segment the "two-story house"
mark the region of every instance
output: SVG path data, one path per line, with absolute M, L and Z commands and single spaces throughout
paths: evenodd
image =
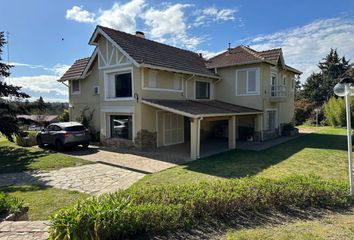
M 146 39 L 141 31 L 133 35 L 101 26 L 97 26 L 89 42 L 95 49 L 91 57 L 77 60 L 59 81 L 69 81 L 70 120 L 75 121 L 88 112 L 92 117 L 91 124 L 93 130 L 99 131 L 102 143 L 121 147 L 128 146 L 156 148 L 189 142 L 191 160 L 200 157 L 201 144 L 211 139 L 226 138 L 229 150 L 236 148 L 236 140 L 246 140 L 263 141 L 280 135 L 282 124 L 293 122 L 294 113 L 294 91 L 295 79 L 301 72 L 285 64 L 281 49 L 258 52 L 246 46 L 231 48 L 207 61 L 199 54 Z

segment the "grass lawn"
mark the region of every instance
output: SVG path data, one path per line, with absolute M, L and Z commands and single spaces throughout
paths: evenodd
M 354 239 L 354 209 L 345 213 L 335 213 L 329 214 L 320 219 L 312 220 L 299 220 L 278 225 L 272 226 L 272 225 L 254 228 L 236 230 L 228 232 L 225 236 L 225 239 L 232 240 L 246 240 L 250 239 L 257 240 L 319 240 L 331 239 L 336 240 L 350 240 Z
M 50 215 L 54 212 L 73 203 L 74 203 L 78 200 L 86 198 L 90 196 L 87 194 L 74 191 L 70 191 L 61 189 L 31 185 L 25 185 L 21 186 L 14 186 L 4 187 L 0 188 L 0 191 L 6 192 L 10 195 L 18 198 L 22 200 L 26 206 L 29 206 L 29 220 L 47 220 Z
M 53 170 L 62 168 L 87 164 L 91 163 L 91 162 L 59 153 L 56 153 L 49 150 L 44 150 L 40 148 L 34 147 L 19 147 L 14 143 L 10 142 L 5 138 L 0 135 L 0 173 L 18 172 L 36 170 Z
M 207 181 L 219 179 L 229 179 L 255 175 L 275 179 L 294 174 L 299 175 L 307 175 L 311 174 L 320 176 L 326 179 L 330 179 L 347 180 L 347 170 L 346 133 L 345 129 L 337 129 L 330 127 L 318 127 L 316 133 L 306 135 L 269 149 L 257 152 L 255 151 L 235 150 L 195 161 L 147 176 L 134 185 L 140 187 L 153 186 L 165 184 L 178 184 L 194 182 Z

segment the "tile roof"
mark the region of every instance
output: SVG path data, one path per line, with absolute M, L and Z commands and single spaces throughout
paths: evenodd
M 237 65 L 254 63 L 263 62 L 269 62 L 273 64 L 277 64 L 279 60 L 282 56 L 282 49 L 280 48 L 272 49 L 264 51 L 257 51 L 249 47 L 242 45 L 234 48 L 232 48 L 212 58 L 207 61 L 207 67 L 210 68 Z M 296 69 L 289 66 L 285 65 L 289 70 L 298 73 L 302 73 Z
M 131 57 L 139 64 L 146 64 L 161 67 L 169 68 L 187 72 L 215 77 L 215 73 L 205 67 L 206 61 L 196 53 L 160 43 L 123 32 L 105 27 L 97 26 L 102 30 L 115 42 Z
M 17 118 L 20 119 L 30 120 L 36 122 L 51 122 L 58 121 L 58 115 L 17 115 Z
M 59 80 L 59 81 L 63 81 L 72 80 L 80 78 L 86 67 L 90 59 L 90 57 L 86 57 L 88 58 L 84 58 L 76 60 L 73 65 L 69 68 Z
M 263 112 L 257 109 L 249 108 L 237 105 L 215 100 L 206 101 L 204 100 L 176 100 L 154 99 L 142 99 L 146 103 L 157 107 L 159 106 L 171 109 L 176 110 L 187 115 L 193 115 L 194 117 L 210 115 L 226 115 L 255 114 Z

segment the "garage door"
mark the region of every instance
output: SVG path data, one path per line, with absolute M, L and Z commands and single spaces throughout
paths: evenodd
M 184 141 L 184 125 L 183 116 L 171 113 L 164 113 L 163 118 L 164 133 L 163 134 L 163 141 L 165 146 L 170 145 L 176 144 L 185 142 Z

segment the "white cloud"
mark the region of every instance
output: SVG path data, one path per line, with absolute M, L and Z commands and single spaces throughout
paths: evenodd
M 195 27 L 203 25 L 207 25 L 213 22 L 234 21 L 235 19 L 235 15 L 238 11 L 238 9 L 219 9 L 215 7 L 209 7 L 202 10 L 197 10 L 194 14 L 198 16 L 193 24 Z
M 10 79 L 10 83 L 14 85 L 22 87 L 25 93 L 27 89 L 28 90 L 39 93 L 49 93 L 57 95 L 67 96 L 68 95 L 68 91 L 67 87 L 57 82 L 58 78 L 58 76 L 50 75 L 39 75 L 37 76 L 31 76 L 11 77 Z M 8 82 L 8 78 L 4 80 Z
M 44 66 L 42 65 L 29 64 L 25 63 L 11 62 L 8 64 L 11 65 L 15 67 L 26 67 L 34 69 L 37 68 L 44 68 Z
M 329 53 L 330 48 L 337 48 L 339 55 L 345 55 L 347 59 L 354 59 L 354 19 L 351 19 L 339 17 L 340 18 L 334 18 L 318 20 L 304 26 L 274 33 L 275 34 L 261 35 L 249 40 L 252 47 L 258 50 L 265 50 L 265 49 L 282 47 L 286 63 L 303 71 L 302 80 L 303 81 L 314 71 L 318 71 L 317 63 Z
M 66 13 L 66 19 L 74 20 L 75 21 L 80 22 L 93 23 L 95 20 L 95 14 L 90 12 L 86 10 L 83 10 L 83 6 L 73 6 L 72 8 L 67 10 Z
M 132 0 L 124 4 L 114 3 L 111 9 L 100 11 L 100 13 L 96 20 L 99 25 L 101 25 L 130 33 L 134 33 L 136 29 L 136 18 L 140 15 L 142 10 L 144 6 L 144 0 Z

